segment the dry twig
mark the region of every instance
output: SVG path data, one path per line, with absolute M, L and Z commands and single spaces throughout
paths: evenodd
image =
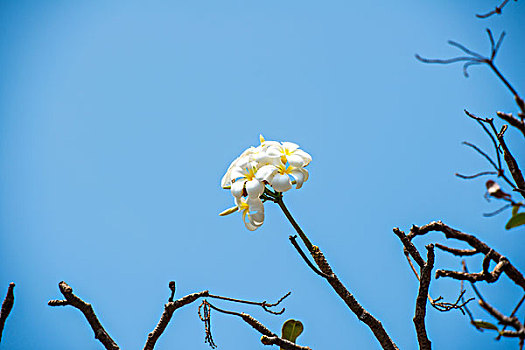
M 494 10 L 487 12 L 489 13 L 481 14 L 476 14 L 476 17 L 483 19 L 487 18 L 495 14 L 501 15 L 503 9 L 507 4 L 510 0 L 503 0 L 503 1 L 500 5 L 496 6 Z M 513 0 L 516 1 L 518 0 Z
M 63 306 L 70 305 L 76 308 L 82 312 L 94 332 L 95 336 L 104 346 L 108 350 L 119 350 L 118 346 L 105 330 L 98 319 L 90 303 L 87 303 L 74 294 L 72 289 L 66 282 L 62 281 L 59 284 L 59 288 L 65 299 L 63 300 L 50 300 L 48 303 L 49 306 Z
M 494 273 L 482 272 L 484 278 L 478 277 L 473 277 L 477 274 L 470 274 L 474 276 L 466 278 L 469 273 L 458 272 L 455 274 L 450 274 L 446 277 L 456 278 L 454 277 L 459 276 L 466 277 L 462 279 L 465 279 L 474 281 L 491 279 L 497 277 L 502 271 L 517 285 L 521 287 L 525 292 L 525 279 L 519 270 L 502 255 L 474 236 L 452 228 L 440 221 L 435 221 L 420 227 L 414 225 L 411 229 L 407 237 L 412 240 L 417 236 L 421 236 L 434 231 L 443 233 L 447 239 L 453 239 L 465 242 L 470 246 L 486 256 L 488 255 L 487 261 L 491 260 L 497 263 Z M 492 277 L 484 276 L 488 274 L 492 275 Z
M 1 343 L 2 335 L 3 331 L 6 320 L 10 313 L 14 304 L 14 292 L 13 292 L 15 285 L 16 284 L 11 282 L 8 287 L 7 293 L 0 310 L 0 341 Z
M 265 345 L 279 345 L 282 349 L 289 350 L 311 350 L 310 348 L 298 345 L 288 340 L 280 338 L 276 334 L 272 332 L 265 326 L 257 320 L 250 315 L 245 313 L 240 313 L 228 310 L 221 309 L 211 304 L 206 300 L 205 300 L 200 304 L 222 313 L 239 317 L 257 331 L 262 334 L 261 342 Z

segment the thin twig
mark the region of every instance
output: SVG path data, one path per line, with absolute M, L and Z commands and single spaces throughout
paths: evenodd
M 59 288 L 65 299 L 66 300 L 50 300 L 48 303 L 49 306 L 63 306 L 70 305 L 76 308 L 82 312 L 94 332 L 95 336 L 104 346 L 108 350 L 118 350 L 119 347 L 102 326 L 96 315 L 92 306 L 81 299 L 73 293 L 73 290 L 66 282 L 62 281 L 59 284 Z
M 488 119 L 480 118 L 475 116 L 469 112 L 465 109 L 464 112 L 471 118 L 475 119 L 485 132 L 490 138 L 494 146 L 497 159 L 498 167 L 497 167 L 500 172 L 502 168 L 500 155 L 501 151 L 498 147 L 498 143 L 495 138 L 490 131 L 485 125 L 485 123 L 488 123 Z
M 313 248 L 312 244 L 308 238 L 304 233 L 289 211 L 285 205 L 282 196 L 278 199 L 277 203 L 300 237 L 310 253 L 312 253 Z
M 204 301 L 210 308 L 217 311 L 222 313 L 239 317 L 253 328 L 263 335 L 261 342 L 266 345 L 279 345 L 282 349 L 291 350 L 311 350 L 310 348 L 298 345 L 292 342 L 285 339 L 279 338 L 276 334 L 272 332 L 265 326 L 257 320 L 250 315 L 245 313 L 240 313 L 228 310 L 221 309 L 213 305 L 206 301 Z
M 507 204 L 502 207 L 492 212 L 488 213 L 484 213 L 483 216 L 486 217 L 491 217 L 496 215 L 500 213 L 513 206 L 512 204 Z
M 0 310 L 0 342 L 1 342 L 3 330 L 5 325 L 6 320 L 10 313 L 13 307 L 14 303 L 14 292 L 13 292 L 15 285 L 15 283 L 11 282 L 8 287 L 7 293 Z
M 458 249 L 450 247 L 437 243 L 435 243 L 435 246 L 441 250 L 445 251 L 457 256 L 471 256 L 480 253 L 478 250 L 474 249 Z
M 481 176 L 488 175 L 495 175 L 499 174 L 495 171 L 486 171 L 471 175 L 464 175 L 457 173 L 454 175 L 463 179 L 473 179 Z
M 265 301 L 261 302 L 257 302 L 239 299 L 209 294 L 208 297 L 238 303 L 261 306 L 266 312 L 276 315 L 279 315 L 285 312 L 285 308 L 283 308 L 279 311 L 273 311 L 268 308 L 274 307 L 278 305 L 286 298 L 292 293 L 288 292 L 275 303 L 268 303 Z
M 504 137 L 504 133 L 506 129 L 506 125 L 504 125 L 499 133 L 497 133 L 497 137 L 501 147 L 502 147 L 505 161 L 506 161 L 508 168 L 516 184 L 515 188 L 516 187 L 521 190 L 525 190 L 525 180 L 521 171 L 515 159 L 510 152 L 505 142 Z M 525 193 L 521 191 L 520 192 L 525 199 Z
M 510 1 L 508 0 L 503 0 L 503 2 L 499 5 L 495 7 L 495 9 L 487 13 L 483 14 L 476 14 L 476 17 L 483 19 L 487 18 L 495 14 L 501 15 L 503 9 L 507 4 Z M 516 1 L 518 0 L 514 0 Z
M 520 300 L 511 313 L 512 314 L 508 317 L 514 317 L 516 313 L 524 301 L 525 299 L 525 293 Z M 503 332 L 506 329 L 507 325 L 505 324 L 502 330 Z M 499 334 L 497 338 L 498 341 L 501 336 Z
M 295 248 L 299 254 L 307 264 L 315 273 L 324 278 L 328 278 L 330 277 L 319 270 L 319 269 L 315 267 L 302 250 L 298 244 L 296 240 L 296 235 L 294 236 L 289 236 L 290 241 Z
M 460 56 L 448 59 L 432 59 L 424 58 L 417 54 L 415 55 L 418 60 L 424 63 L 433 64 L 449 64 L 459 62 L 464 62 L 463 67 L 463 73 L 465 77 L 468 77 L 468 68 L 473 65 L 485 64 L 489 66 L 490 68 L 509 90 L 513 95 L 516 102 L 521 111 L 521 114 L 525 114 L 525 103 L 511 84 L 503 75 L 495 65 L 494 61 L 499 50 L 506 32 L 502 32 L 496 43 L 491 31 L 486 29 L 491 45 L 491 51 L 490 56 L 487 57 L 475 52 L 456 42 L 452 41 L 448 41 L 449 45 L 456 47 L 468 55 L 466 56 Z
M 490 156 L 489 156 L 478 147 L 475 145 L 466 141 L 465 140 L 462 144 L 472 148 L 484 157 L 485 157 L 490 164 L 497 170 L 499 169 L 496 163 L 492 160 Z

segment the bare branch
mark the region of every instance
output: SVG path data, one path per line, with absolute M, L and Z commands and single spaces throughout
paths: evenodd
M 525 122 L 516 118 L 510 113 L 506 113 L 499 111 L 496 114 L 502 119 L 507 122 L 514 127 L 521 131 L 525 137 Z
M 393 231 L 399 238 L 403 244 L 404 245 L 404 249 L 413 257 L 416 262 L 421 268 L 425 266 L 425 262 L 416 248 L 413 244 L 402 231 L 398 228 L 394 228 Z
M 207 290 L 187 295 L 177 300 L 169 302 L 165 304 L 163 313 L 157 325 L 153 331 L 149 333 L 146 343 L 143 349 L 146 350 L 153 350 L 156 342 L 163 333 L 171 319 L 174 312 L 179 308 L 189 304 L 202 297 L 206 297 L 210 294 Z
M 285 339 L 280 338 L 261 323 L 250 315 L 245 313 L 240 313 L 228 310 L 221 309 L 209 303 L 208 301 L 204 300 L 203 303 L 207 305 L 212 309 L 222 313 L 231 315 L 239 317 L 253 328 L 263 335 L 261 342 L 266 345 L 278 345 L 282 348 L 288 350 L 311 350 L 310 348 L 298 345 Z
M 474 249 L 458 249 L 450 247 L 437 243 L 435 243 L 435 246 L 441 250 L 448 252 L 457 256 L 471 256 L 480 253 L 478 250 Z
M 318 247 L 311 244 L 311 243 L 293 217 L 286 207 L 281 195 L 276 201 L 285 215 L 301 238 L 308 249 L 321 272 L 327 276 L 325 278 L 339 296 L 356 316 L 369 327 L 378 341 L 381 345 L 383 349 L 396 350 L 399 349 L 386 332 L 381 322 L 374 317 L 365 309 L 359 303 L 355 298 L 342 283 L 335 274 L 323 254 Z
M 325 274 L 315 267 L 308 258 L 297 243 L 296 238 L 298 236 L 289 236 L 289 238 L 292 244 L 299 254 L 307 264 L 314 272 L 322 277 L 326 278 L 330 277 L 329 276 Z
M 488 213 L 484 213 L 483 216 L 486 217 L 491 217 L 496 215 L 500 213 L 513 206 L 512 204 L 507 204 L 502 207 L 492 212 Z
M 525 293 L 520 300 L 511 313 L 510 318 L 514 317 L 516 313 L 522 304 L 525 300 Z M 507 326 L 508 325 L 504 325 L 502 331 L 506 331 L 505 330 Z M 498 341 L 501 336 L 502 335 L 498 335 L 497 339 Z
M 486 171 L 471 175 L 464 175 L 457 173 L 454 175 L 463 179 L 474 179 L 481 176 L 488 175 L 495 175 L 499 174 L 495 171 Z
M 271 337 L 264 335 L 261 338 L 261 343 L 265 345 L 278 345 L 280 348 L 290 350 L 304 350 L 311 349 L 308 347 L 300 346 L 288 340 L 282 338 L 276 337 L 278 336 Z
M 0 310 L 0 342 L 1 342 L 3 330 L 5 325 L 6 320 L 10 313 L 14 304 L 14 292 L 13 292 L 15 285 L 15 283 L 11 282 L 8 287 L 7 293 Z
M 472 235 L 464 233 L 458 230 L 452 228 L 440 221 L 435 221 L 421 227 L 415 226 L 412 227 L 410 232 L 407 237 L 411 240 L 417 236 L 421 236 L 434 231 L 443 233 L 447 239 L 453 239 L 465 242 L 470 246 L 475 249 L 486 255 L 491 249 L 488 245 L 481 241 L 476 237 Z M 507 262 L 503 272 L 516 284 L 525 290 L 525 279 L 521 272 L 514 267 L 506 258 Z M 497 263 L 500 263 L 500 261 L 503 256 L 496 251 L 492 251 L 490 258 Z
M 261 306 L 266 312 L 277 315 L 281 314 L 286 310 L 283 308 L 278 312 L 268 309 L 278 305 L 292 293 L 290 291 L 282 297 L 275 303 L 269 303 L 265 301 L 261 302 L 257 302 L 233 298 L 210 294 L 207 290 L 187 295 L 177 300 L 173 300 L 175 289 L 175 281 L 170 281 L 169 286 L 171 294 L 167 304 L 165 304 L 163 313 L 157 325 L 153 331 L 148 334 L 148 338 L 143 349 L 146 350 L 153 350 L 157 341 L 163 333 L 171 319 L 173 314 L 177 309 L 194 302 L 199 298 L 206 297 L 238 303 Z M 203 316 L 200 313 L 200 306 L 199 309 L 199 317 L 209 325 L 209 315 L 206 315 L 206 309 Z M 210 336 L 206 338 L 212 347 L 214 347 L 213 339 L 211 337 L 211 331 L 207 332 Z
M 50 300 L 48 303 L 49 306 L 63 306 L 70 305 L 76 308 L 82 312 L 94 332 L 95 336 L 104 346 L 108 350 L 119 350 L 118 346 L 105 330 L 98 319 L 90 303 L 87 303 L 74 294 L 72 289 L 66 282 L 62 281 L 59 284 L 59 288 L 66 300 Z
M 465 141 L 461 143 L 472 148 L 484 157 L 485 157 L 490 164 L 497 170 L 499 169 L 495 162 L 494 162 L 490 156 L 489 156 L 478 147 L 475 145 L 471 143 Z
M 464 301 L 464 295 L 466 291 L 461 287 L 459 295 L 457 299 L 454 303 L 446 302 L 441 302 L 442 297 L 437 298 L 436 300 L 431 300 L 431 305 L 437 310 L 441 312 L 447 312 L 454 309 L 457 309 L 461 311 L 463 315 L 465 314 L 464 309 L 469 302 L 476 298 L 470 298 Z
M 431 350 L 431 343 L 427 336 L 425 324 L 426 308 L 426 302 L 429 290 L 429 287 L 431 279 L 431 274 L 434 263 L 434 244 L 430 244 L 426 246 L 427 250 L 427 261 L 421 269 L 421 275 L 418 295 L 416 301 L 416 308 L 413 320 L 416 330 L 420 350 Z
M 487 18 L 495 14 L 501 15 L 503 9 L 507 4 L 510 1 L 508 0 L 504 0 L 501 4 L 495 7 L 495 9 L 487 13 L 483 14 L 476 14 L 476 17 L 483 19 Z M 518 0 L 514 0 L 516 1 Z
M 523 326 L 515 316 L 509 317 L 504 315 L 494 307 L 486 302 L 486 301 L 481 299 L 478 301 L 479 305 L 495 318 L 503 325 L 511 326 L 517 330 L 517 331 L 522 330 Z
M 226 297 L 210 294 L 209 293 L 208 297 L 222 300 L 245 304 L 261 306 L 266 312 L 276 315 L 279 315 L 285 312 L 285 308 L 283 308 L 279 311 L 278 312 L 270 310 L 269 308 L 274 307 L 278 305 L 286 298 L 292 293 L 288 292 L 275 303 L 267 303 L 266 301 L 260 302 L 256 302 L 245 300 Z
M 487 271 L 487 266 L 491 259 L 490 254 L 487 254 L 484 259 L 483 270 L 481 273 L 469 273 L 456 271 L 444 270 L 436 270 L 436 278 L 447 277 L 459 280 L 467 280 L 473 283 L 480 281 L 485 281 L 489 283 L 494 283 L 509 264 L 507 258 L 500 256 L 499 260 L 492 273 Z
M 487 31 L 491 45 L 491 52 L 489 56 L 484 56 L 467 48 L 463 45 L 453 41 L 448 41 L 449 45 L 456 47 L 468 55 L 466 56 L 460 56 L 448 59 L 434 59 L 424 58 L 417 54 L 415 58 L 424 63 L 431 64 L 450 64 L 458 62 L 465 62 L 463 65 L 463 73 L 465 77 L 468 77 L 468 68 L 473 65 L 483 64 L 487 64 L 490 68 L 509 90 L 514 97 L 517 104 L 521 111 L 521 114 L 525 115 L 525 102 L 510 83 L 503 75 L 495 65 L 494 62 L 496 56 L 501 46 L 505 33 L 503 31 L 496 43 L 491 31 L 488 28 Z
M 383 349 L 396 350 L 398 349 L 397 345 L 393 342 L 383 327 L 382 323 L 369 313 L 355 298 L 341 282 L 333 272 L 330 265 L 329 265 L 324 256 L 317 246 L 314 246 L 312 255 L 316 263 L 322 272 L 330 276 L 327 280 L 334 290 L 356 316 L 370 328 L 381 345 Z
M 516 183 L 516 187 L 521 190 L 525 190 L 525 181 L 522 173 L 515 159 L 510 152 L 505 142 L 504 137 L 504 133 L 507 128 L 505 124 L 497 135 L 498 140 L 503 150 L 504 154 L 504 158 L 507 164 L 509 170 L 513 178 Z M 525 193 L 521 191 L 520 192 L 525 199 Z

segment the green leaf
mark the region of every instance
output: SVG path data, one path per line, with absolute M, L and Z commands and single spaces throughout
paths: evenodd
M 282 329 L 282 334 L 281 338 L 288 340 L 294 343 L 299 335 L 303 332 L 303 325 L 300 321 L 292 319 L 289 319 L 283 324 Z
M 470 322 L 478 328 L 489 329 L 499 331 L 498 327 L 495 325 L 491 323 L 485 321 L 479 320 L 475 320 Z
M 516 215 L 517 214 L 520 207 L 520 205 L 515 205 L 514 207 L 513 205 L 512 212 L 512 216 Z
M 518 213 L 512 216 L 510 220 L 508 222 L 505 227 L 507 230 L 512 228 L 520 226 L 525 224 L 525 212 L 523 213 Z

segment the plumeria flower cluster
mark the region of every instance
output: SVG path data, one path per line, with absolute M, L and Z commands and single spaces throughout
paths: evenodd
M 310 155 L 299 148 L 297 144 L 289 142 L 266 141 L 261 134 L 259 146 L 246 149 L 239 157 L 232 162 L 221 181 L 222 188 L 231 190 L 235 202 L 235 206 L 220 213 L 221 217 L 239 211 L 241 212 L 245 226 L 252 232 L 264 223 L 264 207 L 263 202 L 270 199 L 274 201 L 284 192 L 288 191 L 294 185 L 298 190 L 308 178 L 309 174 L 305 168 L 312 159 Z

